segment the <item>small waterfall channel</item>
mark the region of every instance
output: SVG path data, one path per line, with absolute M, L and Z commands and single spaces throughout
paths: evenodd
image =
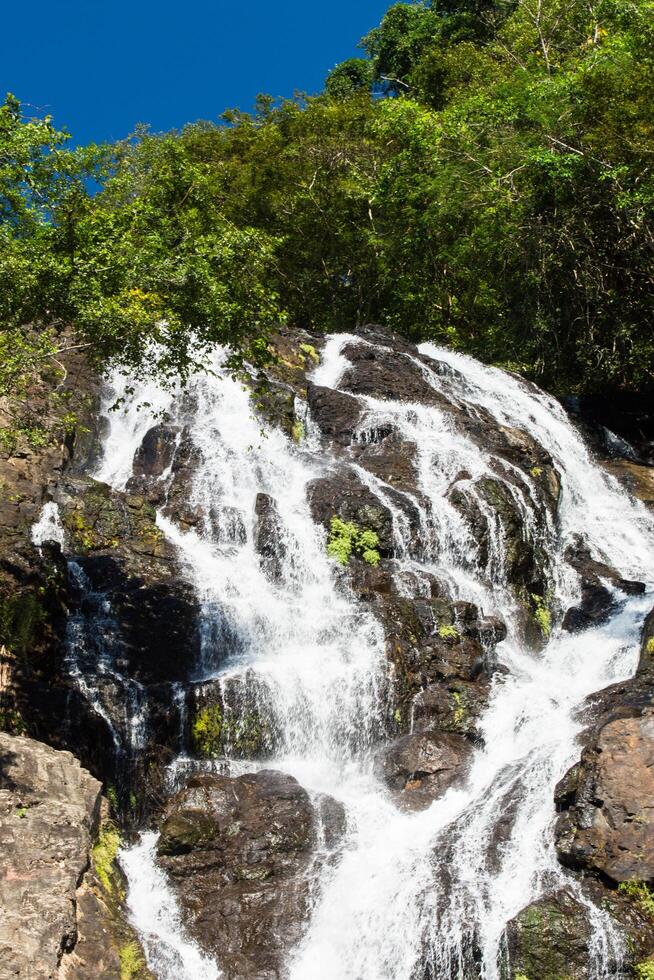
M 483 498 L 475 499 L 490 528 L 487 555 L 447 495 L 453 480 L 464 471 L 470 495 L 481 477 L 498 478 L 498 460 L 457 428 L 445 407 L 355 395 L 365 412 L 355 437 L 363 443 L 381 429 L 391 429 L 416 447 L 419 492 L 409 502 L 418 516 L 420 548 L 411 545 L 406 516 L 394 489 L 350 460 L 359 477 L 393 515 L 393 573 L 399 593 L 417 595 L 431 574 L 448 583 L 453 598 L 470 602 L 506 623 L 507 637 L 496 649 L 501 664 L 480 727 L 483 737 L 464 779 L 419 813 L 400 810 L 376 774 L 372 755 L 384 732 L 391 684 L 381 623 L 354 596 L 326 552 L 326 532 L 312 521 L 306 486 L 326 469 L 320 434 L 303 404 L 305 436 L 299 443 L 257 418 L 247 389 L 223 370 L 223 354 L 216 354 L 211 373 L 194 377 L 183 390 L 165 391 L 150 384 L 127 385 L 119 376 L 112 380 L 105 404 L 124 397 L 122 409 L 109 413 L 103 458 L 94 477 L 122 490 L 131 476 L 133 456 L 153 422 L 151 406 L 191 440 L 197 458 L 188 503 L 201 517 L 194 527 L 182 526 L 163 505 L 157 526 L 172 543 L 201 604 L 201 651 L 190 680 L 220 685 L 226 708 L 248 698 L 274 733 L 266 766 L 292 774 L 311 794 L 326 793 L 345 804 L 348 826 L 339 859 L 323 867 L 303 940 L 287 954 L 289 980 L 411 980 L 454 977 L 499 980 L 504 928 L 509 920 L 546 889 L 566 884 L 587 908 L 593 936 L 589 956 L 591 977 L 619 976 L 623 942 L 607 913 L 591 905 L 555 857 L 553 787 L 579 756 L 579 708 L 590 694 L 634 673 L 643 618 L 651 605 L 654 528 L 650 515 L 595 463 L 558 402 L 520 379 L 429 343 L 420 348 L 419 370 L 435 393 L 496 425 L 523 431 L 550 455 L 561 482 L 556 518 L 538 507 L 533 476 L 516 470 L 508 484 L 525 529 L 546 556 L 554 621 L 548 641 L 539 652 L 521 642 L 520 610 L 507 578 L 507 545 L 501 526 Z M 156 836 L 149 832 L 122 856 L 133 920 L 142 935 L 150 967 L 161 980 L 220 977 L 220 962 L 213 963 L 186 937 L 171 891 L 155 861 Z M 595 558 L 648 585 L 647 594 L 620 598 L 609 621 L 579 633 L 563 632 L 560 612 L 579 602 L 580 578 L 566 559 L 566 549 L 581 535 Z M 267 574 L 256 548 L 255 508 L 260 493 L 275 500 L 282 545 L 277 573 Z M 328 338 L 312 382 L 337 391 L 349 366 L 345 348 L 372 341 L 341 333 Z M 170 772 L 172 782 L 195 765 L 183 750 Z M 238 772 L 259 765 L 239 760 Z M 170 468 L 159 479 L 171 482 Z

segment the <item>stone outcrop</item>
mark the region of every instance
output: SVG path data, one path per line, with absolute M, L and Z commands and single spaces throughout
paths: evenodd
M 76 892 L 90 861 L 91 844 L 97 829 L 100 812 L 100 785 L 68 752 L 60 752 L 30 739 L 0 733 L 0 838 L 2 854 L 2 870 L 0 880 L 0 973 L 3 977 L 22 976 L 35 980 L 55 977 L 63 955 L 74 948 L 77 938 Z
M 341 805 L 324 797 L 312 803 L 306 791 L 289 775 L 265 770 L 235 778 L 223 776 L 195 776 L 165 807 L 158 850 L 160 863 L 167 871 L 180 899 L 188 928 L 206 950 L 217 955 L 228 980 L 278 980 L 281 961 L 291 945 L 299 940 L 307 912 L 316 846 L 319 832 L 328 848 L 336 848 L 345 823 Z
M 508 923 L 506 931 L 506 943 L 507 951 L 503 974 L 509 980 L 518 980 L 522 977 L 537 980 L 561 980 L 565 977 L 574 980 L 589 980 L 588 954 L 591 931 L 586 909 L 568 890 L 561 889 L 530 904 Z
M 472 751 L 472 744 L 464 736 L 439 732 L 410 733 L 399 738 L 379 751 L 377 759 L 377 769 L 380 776 L 392 792 L 401 808 L 412 810 L 424 809 L 451 786 L 463 780 L 466 770 L 466 763 Z
M 567 808 L 557 827 L 557 847 L 560 858 L 566 863 L 594 871 L 617 883 L 630 880 L 650 880 L 654 878 L 654 712 L 646 711 L 639 717 L 617 719 L 603 726 L 596 737 L 584 751 L 580 764 L 566 780 L 565 791 L 559 793 L 559 803 Z
M 596 696 L 596 722 L 590 732 L 580 761 L 566 775 L 557 788 L 556 798 L 561 814 L 557 827 L 557 850 L 562 861 L 572 867 L 586 869 L 614 883 L 636 880 L 649 881 L 654 878 L 654 684 L 654 611 L 647 617 L 643 631 L 639 665 L 634 678 L 610 688 Z

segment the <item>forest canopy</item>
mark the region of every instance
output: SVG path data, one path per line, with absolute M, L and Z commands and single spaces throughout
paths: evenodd
M 230 343 L 237 357 L 259 362 L 267 356 L 268 335 L 283 322 L 319 331 L 346 330 L 367 321 L 383 322 L 412 340 L 433 340 L 520 372 L 555 391 L 642 390 L 653 387 L 654 235 L 654 2 L 643 0 L 438 0 L 395 4 L 361 43 L 362 55 L 333 68 L 320 95 L 277 102 L 262 95 L 254 112 L 227 111 L 216 124 L 201 122 L 158 136 L 143 128 L 120 144 L 69 149 L 67 135 L 46 119 L 31 119 L 12 95 L 0 109 L 0 395 L 19 392 L 37 363 L 70 342 L 70 329 L 98 360 L 172 375 L 185 374 L 214 343 Z

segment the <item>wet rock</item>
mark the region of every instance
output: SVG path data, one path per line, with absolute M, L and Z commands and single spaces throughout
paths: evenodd
M 509 980 L 518 980 L 522 977 L 543 980 L 561 980 L 565 977 L 571 980 L 587 980 L 591 975 L 589 961 L 589 947 L 591 932 L 585 908 L 569 891 L 562 889 L 530 904 L 508 923 L 506 931 L 507 956 L 502 975 Z
M 336 390 L 319 386 L 309 382 L 307 389 L 307 402 L 313 419 L 322 433 L 330 437 L 338 444 L 346 446 L 352 442 L 363 413 L 361 404 L 353 397 Z
M 194 479 L 196 472 L 202 461 L 202 454 L 193 441 L 189 432 L 185 429 L 182 433 L 172 461 L 171 476 L 166 489 L 164 515 L 181 526 L 183 530 L 196 527 L 201 523 L 203 515 L 201 509 L 191 502 Z M 157 502 L 164 503 L 163 498 Z
M 308 873 L 321 824 L 328 824 L 323 838 L 337 842 L 342 824 L 342 808 L 334 802 L 320 801 L 318 815 L 305 790 L 289 775 L 266 770 L 233 778 L 218 776 L 196 776 L 168 803 L 161 827 L 159 858 L 179 896 L 187 926 L 204 948 L 218 956 L 226 978 L 277 979 L 290 947 L 299 940 L 308 911 L 309 888 Z
M 0 837 L 3 855 L 3 874 L 0 880 L 0 947 L 3 975 L 28 977 L 38 980 L 54 977 L 63 954 L 74 947 L 77 938 L 76 897 L 77 885 L 88 865 L 92 839 L 97 827 L 100 807 L 100 785 L 68 752 L 59 752 L 30 739 L 0 733 Z
M 615 476 L 639 499 L 650 507 L 654 507 L 654 465 L 642 465 L 625 459 L 605 461 L 604 466 L 611 474 Z
M 175 452 L 179 431 L 176 427 L 168 425 L 162 423 L 154 426 L 148 430 L 135 454 L 132 467 L 134 477 L 159 478 L 171 466 Z
M 351 367 L 347 369 L 339 385 L 344 391 L 384 400 L 388 399 L 432 405 L 447 406 L 447 402 L 427 380 L 416 356 L 418 352 L 412 353 L 374 347 L 364 343 L 346 345 L 342 352 L 343 356 L 351 363 Z
M 412 719 L 421 731 L 441 731 L 466 735 L 476 741 L 479 737 L 476 723 L 487 703 L 490 690 L 490 677 L 498 669 L 493 645 L 504 636 L 504 625 L 497 620 L 484 618 L 472 603 L 451 603 L 443 598 L 424 598 L 412 600 L 402 596 L 380 596 L 374 607 L 385 631 L 387 655 L 393 667 L 394 720 L 400 731 L 407 729 Z
M 252 384 L 252 405 L 259 416 L 270 425 L 281 429 L 289 435 L 292 435 L 295 418 L 295 392 L 285 384 L 281 384 L 262 376 Z
M 615 594 L 606 586 L 607 582 L 615 589 L 626 595 L 642 594 L 645 590 L 644 583 L 627 580 L 621 577 L 619 573 L 604 563 L 593 559 L 587 548 L 580 543 L 568 549 L 566 556 L 569 562 L 581 576 L 581 603 L 567 610 L 562 623 L 562 628 L 571 632 L 576 632 L 606 622 L 619 606 Z
M 562 622 L 562 628 L 569 632 L 578 632 L 591 627 L 600 625 L 608 620 L 616 608 L 616 603 L 610 591 L 604 585 L 583 582 L 581 593 L 581 601 L 579 605 L 569 608 L 566 612 Z
M 475 741 L 479 741 L 478 724 L 488 700 L 490 689 L 490 682 L 488 678 L 481 678 L 476 682 L 469 682 L 462 680 L 432 684 L 415 695 L 412 704 L 412 720 L 415 731 L 437 731 L 464 735 Z
M 583 582 L 596 585 L 605 580 L 625 595 L 633 595 L 645 593 L 646 587 L 644 583 L 625 579 L 614 569 L 604 563 L 592 558 L 590 551 L 580 541 L 566 551 L 566 557 L 568 561 L 582 577 Z
M 379 538 L 379 550 L 382 556 L 390 556 L 393 548 L 393 529 L 391 512 L 385 504 L 368 488 L 361 481 L 351 469 L 344 467 L 335 467 L 330 473 L 311 482 L 307 488 L 307 492 L 312 514 L 314 520 L 329 530 L 332 517 L 336 515 L 345 521 L 356 523 L 360 528 L 374 530 Z
M 393 792 L 398 804 L 407 809 L 416 810 L 425 809 L 451 786 L 463 779 L 472 749 L 472 743 L 463 736 L 438 732 L 419 732 L 400 737 L 379 752 L 376 762 L 379 775 Z
M 144 498 L 114 491 L 106 485 L 87 478 L 66 483 L 59 491 L 60 510 L 69 541 L 68 547 L 88 578 L 91 590 L 107 596 L 120 633 L 121 655 L 131 676 L 146 684 L 185 679 L 198 651 L 197 621 L 199 606 L 195 593 L 177 565 L 174 549 L 157 526 L 155 510 Z
M 583 868 L 594 871 L 617 883 L 633 879 L 648 881 L 654 877 L 654 711 L 648 709 L 639 717 L 619 718 L 604 725 L 583 752 L 581 762 L 557 792 L 560 807 L 567 807 L 559 818 L 556 832 L 558 856 L 562 862 L 575 868 Z
M 391 431 L 380 438 L 377 430 L 374 440 L 356 448 L 353 455 L 357 462 L 376 477 L 394 488 L 411 494 L 420 501 L 421 495 L 417 489 L 418 477 L 416 462 L 417 448 L 415 444 L 405 441 L 396 433 Z
M 268 576 L 274 580 L 279 580 L 282 576 L 282 572 L 287 550 L 283 537 L 283 531 L 275 500 L 269 494 L 259 493 L 256 498 L 255 505 L 255 516 L 254 539 L 255 548 L 260 557 L 262 566 Z
M 204 759 L 221 757 L 238 758 L 264 758 L 269 756 L 276 746 L 278 731 L 269 689 L 260 680 L 254 671 L 249 670 L 240 675 L 235 675 L 225 679 L 197 683 L 191 686 L 187 700 L 189 723 L 189 744 L 196 755 Z

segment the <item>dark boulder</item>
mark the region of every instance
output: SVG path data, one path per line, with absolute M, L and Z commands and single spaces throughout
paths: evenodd
M 309 382 L 307 389 L 307 400 L 312 419 L 324 435 L 328 436 L 338 444 L 345 446 L 350 445 L 362 416 L 363 410 L 361 404 L 352 396 L 333 389 L 319 386 Z
M 333 800 L 319 800 L 316 808 L 298 782 L 286 774 L 266 770 L 233 778 L 222 776 L 196 776 L 168 803 L 161 826 L 158 857 L 178 895 L 188 928 L 206 950 L 216 955 L 228 980 L 277 980 L 290 948 L 300 939 L 308 913 L 309 891 L 309 868 L 315 855 L 320 824 L 325 828 L 323 839 L 336 846 L 343 828 L 343 808 Z
M 260 558 L 262 567 L 267 575 L 273 580 L 279 580 L 282 576 L 283 565 L 287 550 L 283 537 L 283 530 L 275 501 L 269 494 L 259 493 L 256 498 L 255 507 L 254 546 Z
M 161 423 L 148 430 L 135 454 L 132 467 L 134 477 L 160 478 L 171 465 L 176 447 L 179 431 L 176 427 Z
M 472 750 L 472 743 L 463 736 L 438 732 L 422 732 L 405 735 L 397 739 L 378 753 L 376 764 L 379 775 L 391 790 L 399 805 L 410 810 L 425 809 L 451 786 L 463 779 Z
M 330 473 L 311 482 L 307 488 L 308 497 L 314 521 L 329 530 L 332 517 L 337 516 L 348 522 L 354 522 L 362 529 L 369 529 L 375 531 L 379 538 L 379 550 L 382 556 L 389 556 L 393 550 L 393 522 L 390 510 L 359 478 L 349 467 L 335 467 Z
M 654 711 L 648 708 L 640 716 L 619 718 L 604 725 L 583 751 L 581 761 L 567 777 L 557 793 L 558 805 L 563 811 L 557 823 L 557 850 L 561 861 L 571 867 L 591 870 L 617 883 L 633 879 L 649 881 L 654 877 Z
M 568 890 L 562 889 L 535 901 L 525 908 L 508 923 L 506 930 L 506 959 L 502 975 L 509 980 L 518 980 L 523 977 L 532 980 L 587 980 L 591 975 L 589 959 L 590 926 L 585 908 Z

